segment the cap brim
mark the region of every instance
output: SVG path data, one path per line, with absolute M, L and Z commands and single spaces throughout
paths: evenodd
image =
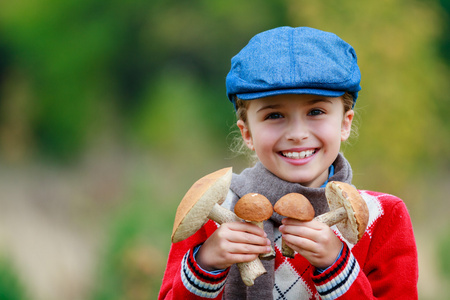
M 282 89 L 278 90 L 270 90 L 251 93 L 246 93 L 236 94 L 237 97 L 242 100 L 252 100 L 260 98 L 268 97 L 273 96 L 285 94 L 308 94 L 321 96 L 328 97 L 339 97 L 345 94 L 345 91 L 328 90 L 316 89 Z

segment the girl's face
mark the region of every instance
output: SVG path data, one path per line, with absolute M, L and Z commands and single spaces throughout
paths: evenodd
M 352 109 L 344 114 L 343 102 L 342 97 L 335 98 L 312 95 L 304 95 L 286 94 L 250 100 L 247 111 L 247 123 L 241 120 L 237 122 L 244 140 L 248 147 L 256 152 L 259 159 L 268 170 L 280 178 L 286 181 L 298 183 L 308 187 L 319 187 L 328 179 L 328 169 L 337 157 L 341 143 L 349 138 L 354 113 Z

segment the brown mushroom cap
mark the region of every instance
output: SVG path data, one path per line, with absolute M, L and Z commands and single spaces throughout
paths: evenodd
M 337 224 L 337 226 L 343 236 L 352 244 L 356 244 L 363 235 L 367 226 L 369 217 L 368 207 L 366 203 L 354 186 L 342 182 L 332 181 L 327 184 L 325 192 L 328 203 L 331 211 L 344 206 L 348 216 L 345 220 Z
M 235 205 L 234 210 L 235 214 L 239 217 L 247 221 L 261 222 L 267 220 L 272 216 L 273 212 L 273 207 L 269 200 L 264 196 L 260 194 L 256 193 L 249 193 L 240 198 Z
M 277 201 L 274 207 L 275 212 L 283 216 L 295 219 L 302 221 L 310 221 L 314 218 L 315 214 L 314 209 L 309 201 L 306 197 L 301 194 L 297 193 L 291 193 L 284 196 Z
M 178 206 L 175 218 L 172 236 L 172 242 L 175 243 L 184 240 L 193 234 L 205 224 L 208 219 L 208 215 L 216 203 L 220 205 L 225 199 L 227 195 L 231 181 L 232 173 L 232 167 L 219 170 L 203 177 L 193 184 L 191 188 L 187 192 Z

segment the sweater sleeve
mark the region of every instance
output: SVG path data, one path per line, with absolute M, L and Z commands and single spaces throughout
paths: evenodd
M 171 245 L 167 264 L 160 291 L 158 298 L 160 300 L 164 299 L 168 300 L 173 299 L 221 299 L 228 272 L 228 269 L 217 274 L 212 274 L 201 269 L 196 262 L 194 258 L 194 248 L 204 242 L 211 233 L 217 228 L 212 221 L 208 221 L 208 223 L 199 230 L 196 234 L 185 240 Z
M 327 300 L 335 299 L 347 293 L 351 286 L 354 282 L 360 272 L 360 266 L 351 252 L 348 246 L 344 243 L 341 255 L 337 261 L 330 267 L 321 273 L 314 273 L 311 278 L 316 286 L 316 288 L 322 299 Z
M 395 202 L 388 204 L 391 206 L 380 219 L 374 228 L 371 239 L 367 257 L 361 259 L 356 259 L 352 252 L 358 253 L 358 243 L 350 252 L 345 244 L 342 256 L 332 267 L 322 274 L 311 276 L 322 299 L 418 299 L 417 290 L 418 270 L 417 251 L 410 218 L 406 207 L 402 201 L 397 198 Z M 358 261 L 364 261 L 364 265 L 360 266 Z

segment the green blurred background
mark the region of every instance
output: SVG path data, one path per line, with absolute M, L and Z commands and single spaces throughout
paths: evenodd
M 1 1 L 0 18 L 0 275 L 0 299 L 72 300 L 156 299 L 170 245 L 170 237 L 176 206 L 191 184 L 207 173 L 231 165 L 239 173 L 249 162 L 229 150 L 236 132 L 234 112 L 225 95 L 225 79 L 232 57 L 258 32 L 282 25 L 307 26 L 334 32 L 354 46 L 362 73 L 362 89 L 356 108 L 358 134 L 342 149 L 354 168 L 356 187 L 395 194 L 403 199 L 410 210 L 419 250 L 419 299 L 450 299 L 450 222 L 449 218 L 450 168 L 450 0 L 313 1 L 295 0 L 165 1 L 23 0 Z

